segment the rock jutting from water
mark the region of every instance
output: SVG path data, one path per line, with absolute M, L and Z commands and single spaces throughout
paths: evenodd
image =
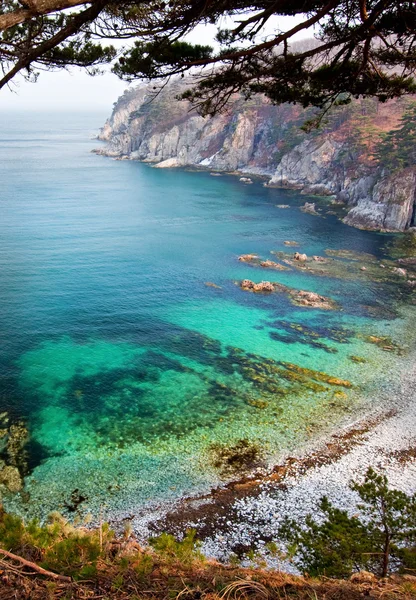
M 259 265 L 264 268 L 270 268 L 278 270 L 290 270 L 285 266 L 270 260 L 266 260 L 264 261 L 260 261 Z
M 291 269 L 289 267 L 268 259 L 263 261 L 258 255 L 252 254 L 247 254 L 239 256 L 238 261 L 246 263 L 255 266 L 283 271 Z
M 249 290 L 255 292 L 274 292 L 275 288 L 274 284 L 268 281 L 263 281 L 257 284 L 250 280 L 246 279 L 241 282 L 241 288 L 244 290 Z
M 308 259 L 307 255 L 303 253 L 296 252 L 293 257 L 294 259 L 295 260 L 301 262 L 306 262 Z
M 315 308 L 319 308 L 325 310 L 334 310 L 337 306 L 336 302 L 326 297 L 316 293 L 307 291 L 301 290 L 291 295 L 293 302 L 301 306 L 308 306 Z
M 242 262 L 252 262 L 257 259 L 258 259 L 258 255 L 254 254 L 246 254 L 238 256 L 240 257 L 237 259 Z
M 311 203 L 305 202 L 305 203 L 301 208 L 302 211 L 311 214 L 318 214 L 316 208 L 316 203 Z
M 267 281 L 261 281 L 259 284 L 247 279 L 244 279 L 240 284 L 241 289 L 245 291 L 250 291 L 260 293 L 271 293 L 273 292 L 286 293 L 289 297 L 292 303 L 298 306 L 316 308 L 324 310 L 334 310 L 338 308 L 338 304 L 333 300 L 329 298 L 313 292 L 302 290 L 296 290 L 279 283 Z

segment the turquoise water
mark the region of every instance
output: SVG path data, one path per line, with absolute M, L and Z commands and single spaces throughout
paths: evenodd
M 152 503 L 204 490 L 253 468 L 272 463 L 280 451 L 293 450 L 323 430 L 332 427 L 383 386 L 393 364 L 400 368 L 414 342 L 414 310 L 410 288 L 396 278 L 371 270 L 382 261 L 388 263 L 393 236 L 364 232 L 343 225 L 323 199 L 319 218 L 298 210 L 308 198 L 292 192 L 264 188 L 260 180 L 247 187 L 234 176 L 213 177 L 205 172 L 158 170 L 136 162 L 111 160 L 89 152 L 100 143 L 90 140 L 106 115 L 24 115 L 0 114 L 1 223 L 0 228 L 0 399 L 10 423 L 23 423 L 29 432 L 17 455 L 11 456 L 5 425 L 1 457 L 24 475 L 24 490 L 14 495 L 2 486 L 5 505 L 28 515 L 57 509 L 68 514 L 131 512 Z M 283 241 L 296 240 L 302 253 L 324 255 L 327 249 L 346 250 L 373 255 L 337 259 L 349 272 L 322 274 L 299 270 L 273 271 L 237 261 L 240 254 L 252 253 L 277 261 L 272 252 L 294 253 Z M 292 288 L 319 292 L 339 302 L 339 310 L 327 311 L 295 306 L 287 293 L 255 294 L 241 290 L 237 283 L 244 278 L 276 281 Z M 390 352 L 369 341 L 367 335 L 388 335 L 401 343 Z

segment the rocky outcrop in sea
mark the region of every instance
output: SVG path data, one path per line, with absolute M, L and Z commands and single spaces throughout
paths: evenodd
M 374 100 L 355 101 L 350 105 L 338 108 L 327 123 L 308 134 L 302 131 L 301 125 L 314 114 L 295 105 L 272 106 L 264 97 L 258 96 L 246 101 L 240 96 L 234 97 L 225 113 L 205 118 L 197 114 L 187 101 L 175 99 L 186 86 L 186 82 L 176 80 L 168 84 L 156 96 L 153 86 L 142 84 L 125 92 L 115 104 L 112 114 L 99 133 L 98 139 L 107 142 L 106 146 L 95 151 L 101 154 L 122 159 L 132 159 L 153 163 L 156 168 L 197 167 L 210 169 L 213 173 L 223 171 L 262 176 L 267 179 L 266 186 L 296 189 L 307 195 L 329 196 L 332 201 L 343 203 L 348 211 L 344 219 L 345 223 L 360 228 L 390 231 L 404 231 L 416 225 L 416 164 L 394 171 L 374 159 L 374 140 L 398 126 L 407 105 L 404 99 L 381 104 Z

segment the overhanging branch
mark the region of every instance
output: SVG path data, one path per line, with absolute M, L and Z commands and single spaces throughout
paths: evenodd
M 98 0 L 84 11 L 72 17 L 66 26 L 53 36 L 34 48 L 21 58 L 17 62 L 14 66 L 0 81 L 0 89 L 4 87 L 18 72 L 25 68 L 29 67 L 31 63 L 66 40 L 75 33 L 86 23 L 95 19 L 105 7 L 108 3 L 108 0 Z

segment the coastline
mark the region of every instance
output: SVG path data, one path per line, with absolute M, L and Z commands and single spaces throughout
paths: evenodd
M 283 456 L 272 469 L 265 472 L 260 469 L 253 473 L 212 489 L 209 494 L 192 496 L 127 515 L 114 515 L 109 524 L 117 530 L 129 523 L 138 539 L 143 543 L 150 537 L 166 531 L 180 537 L 190 528 L 196 529 L 198 538 L 202 541 L 202 552 L 210 558 L 226 561 L 236 555 L 242 559 L 252 550 L 276 567 L 276 559 L 269 556 L 266 543 L 277 538 L 277 530 L 282 519 L 287 516 L 301 520 L 307 513 L 314 512 L 319 499 L 325 495 L 339 508 L 349 509 L 355 507 L 356 496 L 349 488 L 349 481 L 362 477 L 369 466 L 384 471 L 391 485 L 407 493 L 416 493 L 416 363 L 411 356 L 406 362 L 411 368 L 406 382 L 400 377 L 390 382 L 394 389 L 394 399 L 390 385 L 380 394 L 378 407 L 375 399 L 359 408 L 359 414 L 344 420 L 339 430 L 319 437 L 301 448 L 298 452 Z M 278 564 L 279 568 L 291 570 L 290 564 Z
M 167 529 L 174 526 L 174 512 L 181 513 L 179 520 L 182 525 L 181 532 L 185 530 L 187 526 L 195 524 L 202 530 L 203 524 L 197 522 L 199 512 L 193 513 L 194 504 L 201 505 L 213 505 L 213 509 L 209 511 L 212 524 L 219 530 L 217 534 L 226 538 L 229 527 L 234 527 L 234 523 L 244 524 L 244 519 L 239 518 L 240 505 L 236 503 L 247 502 L 260 498 L 267 486 L 271 504 L 275 503 L 274 495 L 276 490 L 281 490 L 283 485 L 288 486 L 292 476 L 297 476 L 299 469 L 304 468 L 308 470 L 320 463 L 319 448 L 323 454 L 329 438 L 334 448 L 338 446 L 340 450 L 344 439 L 342 434 L 338 434 L 339 440 L 333 440 L 327 430 L 338 431 L 342 427 L 346 428 L 351 427 L 350 421 L 356 424 L 359 431 L 355 432 L 358 441 L 365 435 L 365 426 L 371 429 L 372 425 L 368 423 L 364 426 L 365 420 L 371 412 L 365 392 L 363 392 L 363 401 L 358 407 L 363 416 L 357 420 L 357 409 L 355 403 L 351 403 L 348 414 L 343 413 L 329 424 L 330 419 L 335 416 L 333 408 L 328 405 L 319 417 L 318 425 L 323 426 L 328 416 L 328 423 L 323 434 L 312 430 L 313 439 L 307 434 L 300 444 L 291 447 L 288 451 L 284 447 L 279 455 L 282 460 L 269 460 L 267 468 L 261 468 L 250 477 L 241 477 L 241 472 L 229 477 L 237 480 L 235 481 L 213 479 L 205 485 L 205 481 L 200 480 L 201 488 L 191 489 L 189 475 L 190 469 L 182 470 L 180 483 L 181 487 L 167 478 L 161 480 L 158 485 L 161 491 L 152 504 L 152 490 L 148 493 L 149 486 L 154 482 L 149 480 L 148 472 L 138 460 L 135 466 L 132 459 L 129 463 L 128 451 L 123 453 L 123 446 L 111 448 L 111 457 L 106 445 L 96 451 L 92 436 L 88 448 L 83 447 L 84 451 L 68 455 L 59 467 L 60 456 L 52 457 L 50 461 L 51 470 L 47 478 L 41 480 L 47 469 L 47 464 L 42 472 L 42 464 L 30 480 L 29 492 L 34 492 L 30 495 L 32 507 L 37 501 L 40 506 L 47 504 L 46 499 L 58 497 L 58 484 L 54 485 L 61 474 L 65 487 L 60 496 L 61 502 L 55 504 L 54 508 L 73 511 L 78 508 L 78 500 L 86 499 L 85 504 L 80 506 L 79 516 L 84 516 L 89 509 L 91 503 L 96 520 L 103 506 L 105 519 L 112 518 L 120 524 L 130 520 L 139 536 L 152 535 L 156 530 Z M 361 369 L 371 370 L 372 376 L 376 370 L 380 370 L 381 364 L 378 360 L 383 353 L 383 363 L 387 369 L 388 364 L 392 357 L 382 352 L 374 345 L 374 363 L 370 360 L 366 366 L 348 363 L 350 370 L 356 370 L 355 375 L 361 378 Z M 322 368 L 332 373 L 329 364 L 333 365 L 333 355 L 329 354 L 320 357 L 316 365 L 306 364 L 306 366 L 318 369 Z M 132 480 L 142 478 L 144 491 L 140 501 L 137 492 L 138 485 L 129 487 L 129 475 Z M 88 343 L 81 346 L 71 342 L 68 347 L 60 349 L 72 352 L 89 349 Z M 192 320 L 188 323 L 176 320 L 170 315 L 171 319 L 175 326 L 181 326 L 184 331 L 192 330 Z M 292 408 L 289 403 L 283 421 L 283 432 L 287 431 Z M 240 264 L 236 262 L 237 253 L 228 253 L 232 270 L 240 269 Z M 251 433 L 250 426 L 257 426 L 260 419 L 253 411 L 251 419 L 247 424 L 247 431 Z M 69 472 L 67 480 L 63 475 L 64 468 L 70 461 L 74 462 L 72 476 Z M 216 550 L 218 554 L 226 552 L 228 541 L 220 540 Z M 360 356 L 365 356 L 360 352 L 351 349 L 351 347 L 343 346 L 341 354 L 353 353 Z M 63 430 L 62 439 L 62 444 L 67 443 L 71 433 L 70 428 L 71 422 L 68 418 L 68 435 Z M 82 397 L 82 382 L 77 384 L 74 394 L 75 399 Z M 172 460 L 166 468 L 173 472 L 182 466 Z M 326 460 L 334 464 L 340 458 L 336 453 L 330 454 Z M 109 457 L 108 461 L 111 466 L 108 473 L 103 472 L 102 465 L 106 465 L 107 453 Z M 110 499 L 111 495 L 118 504 L 114 505 L 106 512 L 106 503 L 111 504 Z M 309 407 L 306 403 L 305 407 L 300 406 L 300 417 L 304 416 Z M 121 507 L 122 496 L 128 497 L 132 500 Z M 209 492 L 210 486 L 217 488 L 207 496 L 198 496 L 198 494 Z M 207 530 L 205 533 L 206 545 L 209 551 L 210 538 Z M 188 451 L 188 431 L 182 446 Z M 40 362 L 35 355 L 36 360 L 28 361 L 29 367 Z M 336 372 L 335 374 L 349 380 L 348 374 Z M 215 506 L 222 507 L 223 514 L 219 515 L 215 510 Z M 115 344 L 109 347 L 108 352 L 119 349 Z M 72 502 L 72 495 L 77 491 L 76 502 Z M 188 458 L 192 458 L 191 453 L 185 455 L 185 461 L 189 462 Z M 261 343 L 265 334 L 257 333 Z M 292 358 L 288 359 L 286 349 L 284 356 L 285 360 L 295 360 Z M 305 431 L 305 427 L 300 426 L 301 436 Z M 258 349 L 250 347 L 251 352 L 258 352 Z M 273 248 L 273 241 L 268 245 L 268 249 Z M 188 497 L 186 495 L 188 491 L 195 495 Z M 202 509 L 200 510 L 201 520 L 204 516 Z M 241 193 L 240 186 L 233 186 Z M 49 414 L 45 413 L 45 423 L 49 422 L 46 418 Z M 85 483 L 86 490 L 78 482 Z M 119 475 L 118 465 L 123 473 Z M 391 333 L 386 326 L 386 334 Z M 224 528 L 221 520 L 226 520 Z M 262 534 L 261 531 L 254 534 L 258 536 Z M 91 447 L 91 456 L 88 455 L 88 451 Z M 352 394 L 354 392 L 354 381 L 352 378 L 353 386 Z M 352 439 L 352 435 L 348 433 L 347 437 Z M 197 345 L 203 340 L 198 338 Z M 360 270 L 359 276 L 363 277 L 368 275 L 362 275 Z M 304 271 L 299 271 L 300 278 Z M 268 212 L 269 202 L 265 208 Z M 180 311 L 182 314 L 184 308 L 180 307 Z M 53 484 L 48 488 L 47 482 Z M 53 346 L 54 355 L 57 349 Z M 55 440 L 55 448 L 59 445 Z M 296 234 L 295 239 L 301 239 Z M 199 281 L 205 281 L 205 276 Z M 205 331 L 205 336 L 211 333 Z M 230 537 L 230 544 L 234 544 Z M 212 337 L 215 339 L 215 330 Z M 321 287 L 325 286 L 324 280 Z M 250 305 L 246 310 L 251 310 Z M 142 499 L 145 504 L 140 504 Z M 248 243 L 244 240 L 244 246 Z M 291 349 L 292 353 L 297 349 Z M 239 429 L 238 435 L 242 435 Z M 230 273 L 230 277 L 235 273 Z M 229 438 L 225 438 L 226 443 Z M 172 518 L 168 521 L 171 514 Z
M 313 507 L 315 500 L 328 491 L 336 496 L 346 495 L 348 477 L 360 475 L 371 457 L 371 447 L 383 448 L 386 436 L 393 436 L 388 450 L 392 456 L 374 454 L 377 461 L 383 460 L 393 472 L 405 462 L 405 474 L 396 477 L 400 485 L 402 476 L 405 483 L 414 482 L 414 441 L 408 437 L 411 429 L 416 430 L 412 413 L 414 409 L 415 374 L 407 366 L 411 361 L 408 354 L 402 360 L 393 348 L 390 354 L 375 344 L 367 345 L 362 336 L 363 323 L 368 323 L 368 333 L 387 337 L 392 333 L 399 349 L 406 337 L 411 350 L 415 340 L 414 306 L 409 307 L 406 321 L 396 317 L 396 310 L 390 312 L 383 306 L 382 286 L 374 285 L 374 320 L 357 320 L 355 312 L 351 312 L 352 331 L 356 325 L 359 337 L 352 335 L 353 344 L 340 346 L 338 355 L 318 353 L 315 366 L 313 344 L 282 346 L 282 359 L 295 362 L 294 353 L 302 353 L 302 366 L 328 370 L 328 373 L 353 381 L 351 393 L 359 395 L 358 384 L 363 381 L 362 403 L 350 402 L 349 411 L 339 415 L 335 424 L 335 414 L 332 407 L 322 409 L 316 422 L 322 428 L 326 419 L 332 419 L 324 434 L 311 427 L 311 438 L 302 424 L 297 430 L 305 434 L 304 441 L 271 457 L 268 466 L 243 477 L 243 469 L 229 477 L 234 480 L 213 480 L 204 487 L 204 479 L 195 482 L 202 487 L 191 489 L 190 468 L 181 471 L 179 461 L 166 462 L 167 469 L 177 478 L 177 470 L 181 477 L 180 485 L 163 476 L 156 484 L 140 454 L 129 456 L 130 438 L 120 442 L 116 439 L 117 419 L 109 412 L 109 427 L 105 431 L 113 436 L 111 446 L 103 433 L 103 446 L 95 444 L 96 437 L 85 433 L 95 432 L 96 421 L 105 411 L 119 406 L 126 411 L 133 403 L 118 393 L 122 383 L 130 394 L 130 382 L 123 379 L 129 372 L 124 366 L 124 355 L 131 351 L 140 356 L 145 347 L 141 342 L 143 331 L 156 349 L 162 348 L 160 372 L 176 357 L 188 369 L 192 362 L 184 360 L 195 355 L 205 342 L 212 353 L 201 362 L 201 374 L 213 379 L 217 372 L 210 367 L 221 356 L 217 339 L 223 345 L 232 343 L 226 333 L 226 321 L 247 327 L 247 339 L 255 338 L 257 347 L 246 346 L 244 335 L 240 345 L 238 336 L 234 346 L 244 349 L 245 354 L 262 351 L 259 348 L 276 326 L 265 324 L 256 317 L 255 304 L 267 307 L 268 297 L 245 295 L 232 282 L 257 271 L 236 261 L 241 252 L 257 252 L 262 256 L 277 246 L 282 255 L 290 251 L 283 244 L 285 239 L 304 240 L 308 254 L 322 254 L 324 247 L 339 248 L 335 240 L 317 249 L 314 243 L 320 243 L 319 232 L 330 230 L 323 220 L 296 212 L 301 199 L 296 200 L 296 211 L 273 210 L 273 202 L 261 201 L 262 212 L 251 209 L 252 203 L 235 202 L 223 219 L 224 212 L 206 209 L 206 191 L 194 203 L 176 202 L 174 194 L 155 208 L 149 201 L 149 214 L 153 219 L 156 213 L 157 222 L 151 222 L 157 234 L 154 239 L 158 241 L 163 237 L 171 253 L 169 242 L 191 230 L 194 223 L 206 223 L 211 217 L 213 229 L 224 227 L 225 236 L 236 223 L 242 223 L 234 228 L 235 242 L 222 250 L 218 259 L 214 252 L 216 238 L 208 233 L 204 256 L 215 257 L 207 263 L 205 271 L 198 271 L 192 263 L 189 268 L 191 294 L 195 288 L 198 297 L 197 308 L 192 319 L 189 314 L 189 304 L 174 301 L 167 315 L 166 298 L 172 294 L 170 283 L 180 299 L 184 277 L 175 277 L 176 271 L 170 269 L 169 276 L 160 277 L 160 289 L 154 284 L 155 263 L 159 258 L 153 251 L 153 240 L 143 237 L 142 203 L 137 200 L 134 208 L 129 188 L 135 180 L 136 166 L 111 162 L 105 164 L 91 155 L 84 159 L 84 153 L 74 152 L 75 166 L 90 160 L 87 165 L 94 175 L 86 179 L 63 206 L 69 211 L 67 219 L 60 219 L 53 188 L 50 186 L 50 209 L 47 203 L 41 206 L 40 221 L 34 220 L 33 202 L 22 205 L 33 235 L 15 242 L 23 258 L 27 247 L 38 248 L 42 244 L 42 253 L 31 255 L 33 268 L 50 264 L 50 270 L 45 270 L 46 277 L 28 291 L 27 296 L 15 292 L 21 289 L 17 284 L 27 282 L 10 278 L 10 306 L 27 310 L 28 319 L 24 328 L 16 310 L 15 321 L 12 320 L 8 340 L 17 340 L 15 345 L 4 346 L 3 353 L 11 356 L 26 356 L 18 371 L 12 371 L 26 382 L 31 395 L 25 396 L 23 386 L 9 394 L 11 404 L 22 398 L 30 406 L 43 408 L 42 421 L 46 427 L 37 429 L 37 439 L 52 442 L 57 454 L 51 454 L 44 461 L 41 454 L 34 457 L 38 460 L 29 488 L 10 501 L 21 502 L 22 510 L 43 511 L 43 519 L 53 502 L 53 509 L 62 511 L 66 518 L 80 521 L 94 508 L 94 524 L 100 519 L 111 521 L 119 531 L 130 522 L 139 537 L 143 539 L 165 529 L 183 534 L 188 526 L 197 526 L 206 554 L 226 559 L 232 551 L 243 556 L 252 548 L 261 550 L 263 542 L 274 535 L 279 516 L 305 502 L 305 510 Z M 142 329 L 145 320 L 136 308 L 146 296 L 156 303 L 160 301 L 159 311 L 151 314 L 157 317 L 166 313 L 166 321 L 150 320 L 150 326 Z M 384 386 L 384 375 L 389 379 L 397 368 L 397 385 L 402 380 L 404 394 L 401 394 L 398 385 L 396 397 L 402 396 L 396 407 L 389 396 L 388 381 L 380 399 L 370 391 Z M 326 279 L 307 278 L 306 288 L 322 288 L 323 294 L 332 284 L 337 296 L 349 289 L 350 279 L 344 284 L 341 278 L 334 284 Z M 183 451 L 184 461 L 188 465 L 193 454 L 188 445 L 192 437 L 187 417 L 184 415 L 184 439 L 174 449 Z M 313 323 L 307 321 L 313 313 L 304 312 L 305 319 L 293 317 L 290 305 L 286 313 L 278 314 L 287 324 L 302 323 L 306 331 L 313 330 Z M 110 401 L 109 379 L 105 379 L 107 366 L 113 366 L 119 359 L 120 376 L 116 371 L 114 379 L 118 389 L 113 405 Z M 80 243 L 72 244 L 74 255 L 71 263 L 62 251 L 61 239 L 72 241 L 71 230 L 80 235 Z M 364 244 L 361 250 L 379 249 L 385 241 L 374 234 L 367 246 L 367 239 L 358 234 L 353 239 Z M 414 291 L 397 275 L 397 281 L 404 284 L 397 288 L 397 303 L 406 302 Z M 363 364 L 347 360 L 340 364 L 355 376 L 350 378 L 348 374 L 329 367 L 352 354 L 363 358 Z M 172 346 L 162 346 L 157 338 L 167 325 L 169 341 L 175 337 L 177 356 L 172 354 Z M 55 393 L 55 380 L 47 378 L 47 367 L 60 376 L 59 384 L 67 386 L 61 396 Z M 177 198 L 185 200 L 201 175 L 195 175 L 193 184 L 183 188 L 178 185 Z M 290 403 L 283 405 L 283 432 L 288 430 L 292 406 Z M 368 278 L 371 280 L 372 270 L 368 268 L 361 273 L 360 261 L 355 269 L 359 277 L 357 287 Z M 262 427 L 260 411 L 250 411 L 247 432 L 250 425 Z M 237 197 L 246 195 L 249 199 L 250 189 L 243 184 L 230 185 Z M 44 239 L 39 239 L 39 229 L 48 214 L 55 228 L 47 228 Z M 349 326 L 348 310 L 338 316 L 334 313 L 333 324 Z M 152 288 L 164 291 L 157 296 L 147 294 L 146 276 L 152 275 Z M 295 229 L 296 222 L 310 219 L 313 235 L 308 236 L 306 228 Z M 183 254 L 189 266 L 194 250 L 191 236 Z M 121 178 L 118 171 L 132 175 L 131 181 L 126 179 L 125 197 L 119 189 Z M 103 194 L 88 196 L 89 191 L 100 177 Z M 279 229 L 280 224 L 268 220 L 269 213 L 278 212 L 277 221 L 287 219 L 286 228 Z M 92 365 L 97 369 L 88 377 L 78 377 L 85 365 Z M 293 271 L 294 284 L 298 288 L 303 279 L 303 270 Z M 235 305 L 239 310 L 227 312 L 234 293 L 242 296 Z M 210 277 L 223 287 L 206 289 L 204 282 Z M 77 412 L 84 419 L 85 429 L 69 418 Z M 21 206 L 9 224 L 20 226 Z M 219 189 L 222 186 L 214 177 L 202 176 L 208 187 L 213 179 Z M 194 348 L 194 353 L 179 352 L 185 342 Z M 337 345 L 330 336 L 324 340 L 328 350 Z M 202 314 L 207 325 L 205 328 L 197 329 L 198 319 Z M 240 321 L 236 317 L 243 314 L 240 304 L 251 318 Z M 59 336 L 78 331 L 78 336 L 68 337 L 64 343 Z M 150 178 L 160 176 L 152 169 L 143 169 Z M 180 174 L 161 173 L 161 178 L 179 178 Z M 91 393 L 92 384 L 103 379 L 96 393 Z M 65 478 L 65 469 L 72 461 L 74 470 Z M 56 170 L 57 177 L 66 172 L 66 163 Z M 120 212 L 114 210 L 114 198 L 117 191 Z M 49 344 L 39 345 L 39 330 Z M 235 425 L 234 431 L 242 437 L 246 431 Z M 118 431 L 123 434 L 124 414 L 120 412 L 121 425 Z M 138 494 L 138 480 L 143 482 L 143 495 Z M 215 393 L 205 397 L 208 409 Z M 61 369 L 74 365 L 74 375 Z M 323 320 L 317 320 L 316 326 L 331 326 Z M 347 230 L 345 238 L 351 240 L 347 248 L 355 248 Z M 81 403 L 85 384 L 85 411 Z M 302 419 L 308 407 L 299 407 Z M 160 364 L 152 357 L 150 368 Z M 135 385 L 141 372 L 131 377 Z M 351 294 L 354 303 L 359 304 L 362 301 Z M 121 279 L 115 277 L 121 271 L 126 275 Z M 275 342 L 283 344 L 284 340 L 269 342 L 271 349 Z M 361 373 L 370 374 L 364 383 Z M 180 394 L 179 377 L 174 376 Z M 26 355 L 27 350 L 43 352 Z M 165 255 L 162 263 L 171 266 Z M 153 378 L 147 387 L 156 387 Z M 96 243 L 88 245 L 92 234 Z M 94 401 L 98 403 L 95 415 L 93 411 Z M 57 303 L 44 301 L 56 297 Z M 331 485 L 341 479 L 342 486 Z M 261 244 L 260 235 L 268 234 Z M 206 464 L 195 464 L 196 467 L 206 468 Z M 189 386 L 193 398 L 195 386 Z M 311 406 L 315 398 L 310 390 Z M 143 244 L 138 246 L 138 239 L 144 238 Z M 51 467 L 47 478 L 41 479 Z M 169 213 L 170 207 L 180 207 Z M 183 321 L 178 316 L 187 313 Z M 259 196 L 263 191 L 258 183 Z M 198 213 L 197 206 L 205 207 Z M 56 323 L 55 331 L 49 325 Z

